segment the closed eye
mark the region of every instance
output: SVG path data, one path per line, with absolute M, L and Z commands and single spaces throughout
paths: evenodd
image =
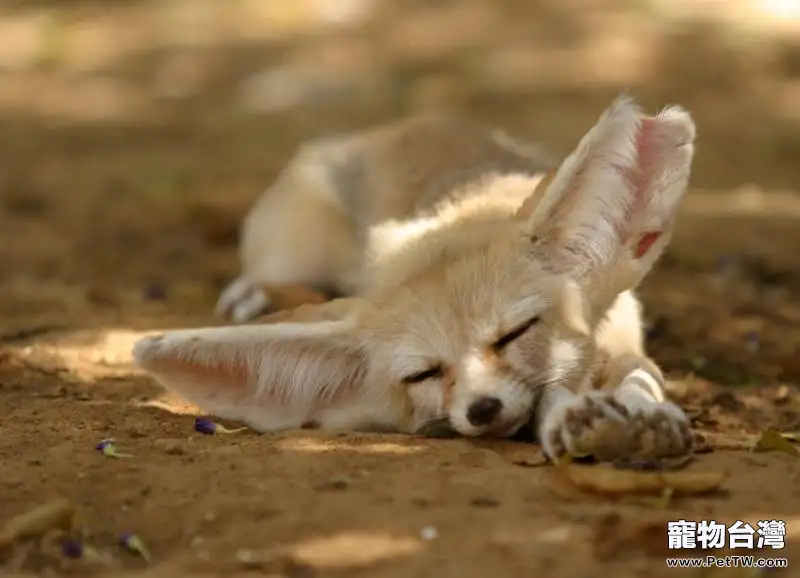
M 501 350 L 508 345 L 523 335 L 540 320 L 538 316 L 537 316 L 530 319 L 521 325 L 501 337 L 493 343 L 492 347 L 497 350 Z
M 420 383 L 430 379 L 434 379 L 442 377 L 443 371 L 441 366 L 436 366 L 407 376 L 402 379 L 403 383 L 409 384 Z

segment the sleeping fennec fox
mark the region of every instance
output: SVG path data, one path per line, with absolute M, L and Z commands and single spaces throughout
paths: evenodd
M 240 323 L 281 305 L 274 299 L 294 286 L 333 288 L 347 298 L 313 307 L 312 319 L 172 331 L 140 340 L 133 349 L 136 362 L 168 387 L 213 415 L 243 421 L 261 432 L 301 427 L 427 433 L 443 423 L 464 436 L 509 437 L 530 426 L 552 459 L 565 454 L 590 454 L 600 459 L 683 454 L 690 449 L 692 439 L 686 414 L 664 397 L 662 372 L 644 353 L 640 305 L 632 292 L 667 247 L 692 165 L 695 126 L 688 112 L 673 106 L 649 117 L 626 97 L 611 105 L 568 157 L 550 175 L 539 151 L 502 133 L 443 116 L 416 117 L 368 131 L 317 141 L 305 146 L 260 199 L 245 221 L 242 239 L 243 273 L 221 294 L 218 309 Z

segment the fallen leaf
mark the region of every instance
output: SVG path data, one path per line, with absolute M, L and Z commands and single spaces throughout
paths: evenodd
M 763 432 L 761 436 L 751 449 L 756 452 L 779 451 L 795 456 L 800 456 L 800 451 L 783 435 L 775 430 L 770 429 Z
M 541 467 L 549 465 L 551 463 L 548 457 L 544 453 L 541 446 L 528 443 L 502 441 L 496 443 L 486 444 L 485 447 L 495 452 L 513 464 L 522 467 Z
M 748 449 L 752 442 L 750 438 L 739 436 L 733 436 L 723 433 L 707 431 L 697 432 L 695 436 L 696 444 L 694 453 L 707 453 L 718 450 L 734 450 L 739 451 Z
M 613 462 L 613 466 L 617 469 L 622 469 L 642 471 L 664 471 L 668 470 L 673 471 L 680 470 L 684 468 L 695 460 L 694 456 L 689 455 L 674 459 L 648 460 L 637 460 L 621 459 Z
M 664 509 L 668 508 L 671 502 L 672 497 L 674 493 L 674 489 L 670 487 L 665 487 L 661 495 L 653 501 L 653 506 L 660 509 Z
M 647 472 L 570 464 L 560 468 L 569 482 L 581 489 L 603 494 L 617 495 L 624 494 L 646 494 L 663 496 L 665 491 L 671 491 L 670 495 L 711 493 L 718 490 L 722 482 L 727 478 L 727 474 L 714 472 Z
M 566 453 L 555 461 L 557 466 L 565 467 L 577 463 L 592 464 L 596 462 L 594 456 L 587 454 L 572 454 Z
M 800 432 L 787 432 L 779 434 L 786 439 L 793 442 L 800 442 Z
M 549 465 L 550 461 L 543 452 L 536 452 L 527 457 L 520 459 L 513 460 L 512 463 L 515 465 L 523 467 L 541 467 Z
M 55 499 L 34 508 L 9 520 L 0 532 L 0 548 L 5 547 L 18 540 L 30 539 L 40 536 L 53 529 L 71 530 L 75 524 L 76 509 L 73 503 L 65 499 Z

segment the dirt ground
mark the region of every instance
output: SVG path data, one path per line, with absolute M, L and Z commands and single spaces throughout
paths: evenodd
M 796 43 L 721 47 L 703 30 L 669 36 L 652 55 L 654 70 L 641 82 L 617 75 L 600 82 L 596 59 L 576 66 L 575 78 L 523 86 L 512 50 L 506 76 L 478 77 L 473 68 L 455 65 L 454 41 L 419 2 L 386 2 L 408 10 L 356 47 L 352 36 L 291 36 L 234 46 L 223 37 L 174 50 L 200 66 L 202 81 L 190 96 L 144 99 L 143 88 L 171 53 L 166 49 L 69 69 L 95 49 L 69 50 L 13 68 L 3 59 L 0 129 L 0 402 L 0 522 L 60 495 L 76 504 L 86 544 L 97 550 L 99 559 L 66 559 L 52 540 L 16 543 L 0 553 L 1 576 L 268 576 L 468 577 L 538 575 L 563 577 L 672 575 L 664 557 L 692 554 L 667 550 L 667 520 L 787 521 L 787 548 L 754 555 L 789 558 L 789 576 L 800 551 L 800 459 L 788 453 L 748 451 L 762 431 L 800 431 L 800 164 L 800 91 L 800 48 Z M 544 141 L 557 154 L 564 154 L 620 89 L 626 87 L 653 108 L 677 100 L 693 110 L 699 125 L 696 174 L 671 248 L 640 290 L 650 322 L 649 351 L 670 375 L 672 397 L 686 408 L 703 443 L 686 471 L 727 472 L 724 491 L 707 497 L 675 497 L 666 504 L 631 496 L 613 499 L 584 494 L 566 484 L 532 444 L 421 439 L 387 435 L 329 435 L 307 431 L 268 435 L 206 436 L 193 432 L 194 411 L 130 366 L 130 347 L 142 332 L 219 323 L 210 313 L 221 286 L 237 273 L 236 238 L 240 218 L 304 138 L 360 127 L 426 107 L 446 107 Z M 271 63 L 311 61 L 324 53 L 343 79 L 353 59 L 384 72 L 388 78 L 343 97 L 338 93 L 276 111 L 243 111 L 234 104 L 237 81 Z M 76 2 L 58 12 L 65 31 L 95 18 L 101 32 L 111 14 L 122 43 L 156 4 Z M 499 1 L 495 20 L 463 16 L 462 28 L 477 37 L 475 21 L 493 29 L 482 42 L 507 45 L 515 36 L 516 4 Z M 531 23 L 552 33 L 531 44 L 546 58 L 558 59 L 568 28 L 545 8 L 558 3 L 535 2 L 542 15 Z M 152 562 L 120 550 L 115 541 L 122 532 L 133 532 L 147 542 Z M 105 458 L 94 445 L 112 437 L 128 459 Z M 726 568 L 695 575 L 753 576 L 752 572 Z M 421 49 L 403 52 L 398 27 Z M 23 21 L 27 11 L 10 1 L 7 15 Z M 105 118 L 86 118 L 81 104 L 97 112 L 104 104 Z

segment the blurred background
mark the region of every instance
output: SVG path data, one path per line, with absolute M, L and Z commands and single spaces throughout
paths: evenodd
M 238 272 L 236 245 L 240 220 L 302 141 L 322 135 L 362 128 L 424 110 L 445 110 L 479 119 L 541 142 L 557 156 L 567 153 L 617 93 L 628 91 L 651 111 L 674 102 L 689 108 L 697 120 L 699 138 L 691 193 L 673 248 L 643 290 L 653 316 L 656 355 L 672 370 L 706 370 L 717 365 L 751 367 L 753 343 L 779 357 L 777 369 L 756 374 L 771 380 L 800 376 L 794 343 L 779 325 L 779 350 L 762 346 L 766 327 L 781 323 L 796 331 L 797 313 L 790 295 L 798 286 L 796 215 L 800 214 L 800 3 L 796 0 L 73 0 L 5 0 L 0 6 L 0 261 L 4 270 L 0 313 L 8 324 L 102 322 L 154 315 L 208 316 L 221 286 Z M 730 284 L 721 295 L 720 278 Z M 751 309 L 735 309 L 739 299 Z
M 670 519 L 785 519 L 795 537 L 798 470 L 794 456 L 716 451 L 752 448 L 744 435 L 800 429 L 800 0 L 0 0 L 0 408 L 0 521 L 57 492 L 79 503 L 96 547 L 117 553 L 116 532 L 137 532 L 166 566 L 146 575 L 156 578 L 231 570 L 229 562 L 238 548 L 300 543 L 299 563 L 274 576 L 320 576 L 327 562 L 340 565 L 326 576 L 349 576 L 347 568 L 395 556 L 394 562 L 370 570 L 374 576 L 594 575 L 600 558 L 591 545 L 613 543 L 611 576 L 659 576 L 664 571 L 665 521 L 640 527 L 654 505 L 620 508 L 611 520 L 604 504 L 559 494 L 531 461 L 535 446 L 523 446 L 524 460 L 463 443 L 361 436 L 313 437 L 313 431 L 224 441 L 192 436 L 192 409 L 131 367 L 130 351 L 140 331 L 220 323 L 211 313 L 221 288 L 240 272 L 236 247 L 241 219 L 303 141 L 434 109 L 478 119 L 543 144 L 556 158 L 565 155 L 619 93 L 626 90 L 651 112 L 675 102 L 691 110 L 699 129 L 693 177 L 670 248 L 639 289 L 647 316 L 648 351 L 671 378 L 670 392 L 714 450 L 697 467 L 736 472 L 725 500 L 684 503 L 683 511 L 654 509 Z M 60 551 L 46 555 L 35 549 L 5 561 L 7 570 L 92 575 L 68 565 Z M 98 441 L 113 436 L 137 459 L 108 462 L 94 450 Z M 421 528 L 440 532 L 441 539 L 415 555 Z M 110 565 L 137 570 L 144 562 L 121 552 Z

